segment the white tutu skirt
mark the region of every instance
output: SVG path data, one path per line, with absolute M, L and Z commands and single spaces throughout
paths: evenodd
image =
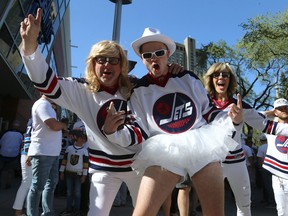
M 137 173 L 142 175 L 147 167 L 154 166 L 158 166 L 184 177 L 187 173 L 192 176 L 206 165 L 212 162 L 223 161 L 227 155 L 229 151 L 234 150 L 238 143 L 232 139 L 232 135 L 235 130 L 231 121 L 228 117 L 226 120 L 221 122 L 221 126 L 219 123 L 209 124 L 203 126 L 199 128 L 190 130 L 180 134 L 160 134 L 152 137 L 142 143 L 142 150 L 135 156 L 135 160 L 132 164 L 132 167 Z

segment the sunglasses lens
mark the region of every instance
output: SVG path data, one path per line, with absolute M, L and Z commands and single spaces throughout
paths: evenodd
M 142 56 L 144 59 L 150 59 L 152 57 L 152 53 L 150 52 L 148 53 L 143 53 Z
M 160 51 L 156 51 L 155 54 L 158 58 L 159 57 L 165 55 L 165 50 L 158 50 Z
M 145 59 L 149 59 L 152 58 L 153 55 L 157 56 L 155 57 L 160 57 L 165 55 L 166 51 L 167 50 L 161 49 L 163 50 L 158 50 L 154 52 L 150 52 L 142 53 L 142 57 Z
M 105 62 L 108 62 L 112 65 L 117 65 L 119 63 L 120 59 L 121 58 L 112 57 L 108 58 L 110 57 L 96 57 L 96 61 L 98 64 L 102 64 L 103 65 L 107 63 Z
M 118 58 L 113 57 L 109 58 L 109 63 L 113 65 L 117 65 L 119 63 L 120 59 Z
M 228 72 L 223 72 L 222 75 L 223 78 L 229 78 L 230 77 L 230 73 Z
M 224 72 L 218 73 L 220 72 L 216 72 L 212 74 L 212 77 L 215 78 L 219 78 L 221 76 L 223 78 L 229 78 L 230 77 L 230 73 L 228 72 Z
M 105 64 L 106 62 L 106 58 L 102 57 L 96 57 L 96 62 L 99 64 Z

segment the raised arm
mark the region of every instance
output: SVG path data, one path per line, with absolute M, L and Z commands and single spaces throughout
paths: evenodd
M 39 7 L 37 11 L 36 17 L 35 17 L 31 14 L 30 14 L 21 22 L 20 27 L 20 32 L 22 40 L 22 48 L 23 54 L 27 56 L 33 54 L 36 50 L 38 46 L 38 40 L 37 40 L 40 30 L 41 27 L 42 11 Z

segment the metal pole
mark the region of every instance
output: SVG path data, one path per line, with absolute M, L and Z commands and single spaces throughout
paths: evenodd
M 122 0 L 117 0 L 116 4 L 115 2 L 115 7 L 114 24 L 113 31 L 112 40 L 117 42 L 118 44 L 120 41 L 120 34 L 121 18 L 122 2 Z

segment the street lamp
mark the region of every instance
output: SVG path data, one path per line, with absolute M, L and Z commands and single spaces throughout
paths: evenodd
M 121 19 L 122 5 L 129 4 L 133 3 L 132 2 L 132 0 L 109 0 L 114 3 L 115 3 L 114 23 L 113 31 L 112 40 L 117 42 L 118 44 L 120 40 L 120 33 Z
M 131 4 L 132 2 L 132 0 L 109 0 L 114 3 L 115 3 L 115 7 L 114 22 L 113 31 L 112 40 L 117 42 L 118 44 L 120 40 L 120 33 L 121 19 L 122 5 Z M 137 64 L 137 62 L 129 60 L 129 72 L 134 69 L 135 65 Z

